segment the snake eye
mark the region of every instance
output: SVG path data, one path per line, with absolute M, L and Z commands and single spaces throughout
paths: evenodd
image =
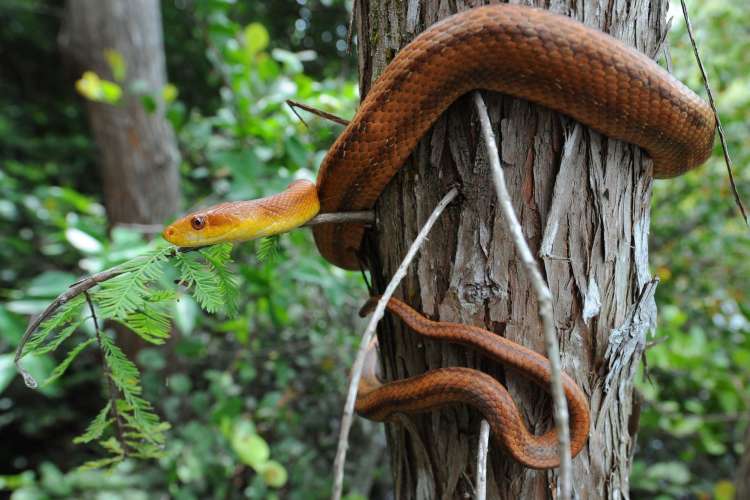
M 200 230 L 204 228 L 205 226 L 205 218 L 201 216 L 194 216 L 191 220 L 191 224 L 192 228 L 196 230 Z

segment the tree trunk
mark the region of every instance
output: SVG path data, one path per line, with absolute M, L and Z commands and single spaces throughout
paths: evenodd
M 629 498 L 628 483 L 638 417 L 633 398 L 633 378 L 656 314 L 648 262 L 649 209 L 652 181 L 650 160 L 636 147 L 606 138 L 563 116 L 521 100 L 484 92 L 496 133 L 512 199 L 525 234 L 554 296 L 554 317 L 562 353 L 562 365 L 589 397 L 592 420 L 589 443 L 573 462 L 573 486 L 578 498 Z M 379 222 L 369 245 L 375 287 L 382 290 L 432 209 L 453 183 L 460 183 L 462 199 L 445 213 L 401 286 L 400 296 L 433 319 L 478 325 L 544 354 L 544 343 L 534 295 L 499 213 L 471 98 L 459 98 L 420 143 L 409 163 L 383 193 L 376 208 Z M 389 423 L 387 432 L 397 498 L 468 498 L 473 496 L 480 415 L 464 406 Z M 533 431 L 542 431 L 552 425 L 550 399 L 542 391 L 463 348 L 423 340 L 405 330 L 398 321 L 387 320 L 379 333 L 387 379 L 400 379 L 443 366 L 467 366 L 485 370 L 504 381 Z M 358 0 L 356 4 L 361 88 L 363 96 L 394 54 L 428 26 L 450 14 L 490 2 L 475 0 L 436 1 Z M 600 29 L 653 56 L 666 32 L 667 0 L 556 0 L 535 3 Z M 487 498 L 554 498 L 558 471 L 534 471 L 518 465 L 502 449 L 490 449 Z
M 162 225 L 180 209 L 179 156 L 174 131 L 165 116 L 162 92 L 167 80 L 159 0 L 68 0 L 64 23 L 60 36 L 60 46 L 82 71 L 94 71 L 99 77 L 112 80 L 114 76 L 104 53 L 110 48 L 122 56 L 125 66 L 125 81 L 117 82 L 123 89 L 123 100 L 117 105 L 87 101 L 89 124 L 99 150 L 103 195 L 110 227 L 123 223 Z M 120 324 L 115 326 L 121 347 L 132 360 L 147 344 Z M 143 92 L 154 98 L 156 109 L 148 112 L 141 99 Z M 133 92 L 134 85 L 141 85 L 142 91 Z
M 118 106 L 88 101 L 87 108 L 91 129 L 100 152 L 104 199 L 110 224 L 127 223 L 161 224 L 179 210 L 179 155 L 173 130 L 165 117 L 161 94 L 167 82 L 159 0 L 102 1 L 98 0 L 68 0 L 65 21 L 60 41 L 63 48 L 82 70 L 91 70 L 102 78 L 114 79 L 104 55 L 106 49 L 113 49 L 123 57 L 126 69 L 125 82 L 118 82 L 123 88 L 124 99 Z M 132 87 L 137 82 L 157 102 L 157 109 L 152 112 L 146 110 L 139 96 L 133 94 Z

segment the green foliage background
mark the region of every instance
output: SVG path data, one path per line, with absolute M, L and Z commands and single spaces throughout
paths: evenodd
M 175 298 L 153 314 L 175 317 L 172 338 L 164 345 L 145 348 L 138 355 L 142 396 L 171 428 L 159 427 L 165 438 L 158 460 L 119 460 L 112 473 L 75 469 L 83 463 L 119 453 L 106 430 L 108 394 L 90 315 L 82 302 L 66 322 L 79 328 L 68 337 L 54 337 L 61 349 L 23 360 L 36 379 L 44 381 L 77 345 L 88 342 L 63 374 L 37 392 L 26 389 L 12 366 L 12 355 L 28 319 L 77 278 L 127 261 L 154 248 L 137 233 L 120 228 L 107 235 L 95 164 L 95 153 L 75 83 L 81 75 L 62 71 L 55 41 L 61 14 L 57 2 L 36 0 L 0 5 L 0 162 L 0 435 L 0 490 L 13 491 L 13 498 L 82 497 L 149 498 L 158 494 L 187 498 L 246 496 L 253 498 L 327 498 L 347 370 L 361 325 L 353 318 L 366 293 L 358 275 L 331 268 L 318 257 L 308 232 L 298 231 L 280 238 L 281 259 L 259 260 L 251 244 L 237 246 L 232 253 L 238 315 L 200 313 L 221 308 L 212 291 L 201 296 L 196 288 L 178 287 Z M 288 97 L 348 118 L 355 112 L 357 99 L 353 59 L 345 55 L 347 13 L 343 0 L 256 2 L 162 0 L 169 78 L 179 92 L 167 113 L 179 136 L 186 208 L 231 199 L 253 198 L 276 192 L 296 177 L 314 178 L 317 167 L 340 127 L 311 117 L 306 128 L 283 104 Z M 661 281 L 658 289 L 659 325 L 639 386 L 643 399 L 641 424 L 631 487 L 638 498 L 731 497 L 731 483 L 750 413 L 750 286 L 750 239 L 733 206 L 718 148 L 709 165 L 682 178 L 656 183 L 652 215 L 652 266 Z M 744 0 L 689 2 L 694 26 L 714 86 L 745 199 L 750 198 L 750 116 L 750 14 Z M 358 419 L 351 448 L 368 452 L 350 454 L 349 492 L 378 498 L 390 485 L 380 428 Z M 702 87 L 679 11 L 674 9 L 673 46 L 674 73 L 696 91 Z M 126 318 L 132 309 L 114 310 L 121 288 L 93 294 L 101 315 Z M 192 267 L 183 262 L 159 275 L 164 288 Z M 111 342 L 112 326 L 107 323 L 104 342 L 108 361 L 123 363 Z M 167 332 L 149 323 L 142 332 Z

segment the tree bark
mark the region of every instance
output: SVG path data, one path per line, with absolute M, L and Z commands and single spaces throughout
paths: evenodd
M 573 462 L 573 485 L 578 498 L 629 498 L 628 483 L 638 417 L 633 398 L 633 378 L 656 314 L 648 262 L 649 208 L 652 182 L 651 161 L 636 147 L 603 137 L 563 116 L 524 101 L 484 92 L 499 142 L 499 147 L 514 205 L 527 238 L 555 298 L 554 311 L 563 367 L 589 396 L 592 420 L 589 443 Z M 382 290 L 433 207 L 454 182 L 461 185 L 462 200 L 444 214 L 402 285 L 400 295 L 407 302 L 434 319 L 478 325 L 544 354 L 544 344 L 535 295 L 506 233 L 506 222 L 500 218 L 471 98 L 460 98 L 437 122 L 377 203 L 378 223 L 367 244 L 375 288 Z M 401 420 L 386 427 L 397 498 L 467 498 L 473 495 L 480 416 L 463 406 Z M 426 341 L 408 332 L 397 321 L 387 320 L 379 333 L 386 379 L 401 379 L 443 366 L 467 366 L 482 369 L 504 381 L 533 431 L 541 432 L 552 425 L 550 400 L 541 390 L 464 348 Z M 453 13 L 490 2 L 475 0 L 356 0 L 360 80 L 363 96 L 395 53 L 429 25 Z M 556 0 L 530 3 L 571 17 L 610 34 L 653 56 L 666 32 L 667 0 Z M 557 471 L 534 471 L 520 466 L 499 448 L 490 449 L 487 498 L 554 498 Z
M 125 81 L 119 83 L 123 88 L 124 99 L 118 106 L 87 101 L 87 109 L 90 126 L 100 153 L 100 166 L 102 174 L 104 199 L 110 224 L 125 223 L 160 224 L 178 212 L 180 199 L 179 188 L 179 156 L 174 133 L 164 114 L 161 90 L 167 82 L 159 0 L 102 1 L 98 0 L 68 0 L 65 21 L 60 38 L 60 45 L 82 71 L 91 70 L 102 78 L 114 79 L 104 55 L 105 50 L 113 49 L 123 56 L 126 69 Z M 157 101 L 157 109 L 152 112 L 147 111 L 138 96 L 133 94 L 132 87 L 136 82 Z

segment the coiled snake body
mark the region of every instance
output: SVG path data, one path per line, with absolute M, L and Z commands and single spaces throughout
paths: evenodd
M 645 55 L 596 30 L 548 11 L 522 6 L 501 4 L 477 8 L 449 17 L 426 30 L 397 54 L 367 95 L 356 114 L 324 158 L 316 184 L 298 180 L 280 194 L 258 200 L 227 203 L 187 215 L 165 229 L 164 238 L 179 246 L 199 246 L 222 241 L 242 241 L 282 232 L 301 225 L 319 212 L 368 210 L 439 115 L 460 96 L 473 89 L 492 90 L 523 98 L 561 112 L 608 136 L 641 146 L 652 159 L 656 177 L 673 177 L 703 163 L 711 153 L 716 119 L 707 104 Z M 557 466 L 554 434 L 531 437 L 519 418 L 511 417 L 513 402 L 494 380 L 475 370 L 456 368 L 431 372 L 413 379 L 386 384 L 387 390 L 362 390 L 358 406 L 364 414 L 381 419 L 399 411 L 421 411 L 450 402 L 468 402 L 480 408 L 492 425 L 496 437 L 517 460 L 531 467 L 542 468 Z M 547 361 L 542 356 L 481 329 L 431 322 L 399 302 L 388 305 L 420 333 L 475 346 L 541 384 L 548 383 L 542 367 Z M 357 253 L 364 233 L 363 225 L 344 223 L 315 226 L 314 233 L 318 249 L 327 260 L 342 268 L 357 269 Z M 585 397 L 568 377 L 564 386 L 571 410 L 572 450 L 576 454 L 585 442 L 588 429 L 588 412 Z

